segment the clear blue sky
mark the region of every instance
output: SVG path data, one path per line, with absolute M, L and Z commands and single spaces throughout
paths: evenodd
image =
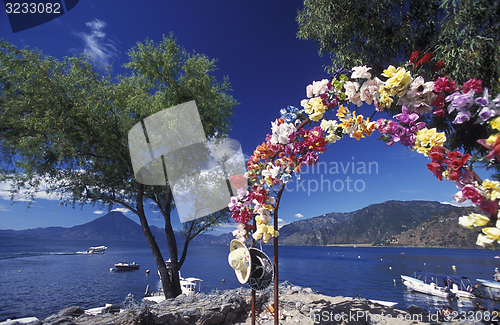
M 6 13 L 0 4 L 0 37 L 20 47 L 27 45 L 59 59 L 84 51 L 105 64 L 113 64 L 113 74 L 124 74 L 128 72 L 121 67 L 127 60 L 126 52 L 138 42 L 148 38 L 156 42 L 161 41 L 162 36 L 173 32 L 181 46 L 219 60 L 217 77 L 228 76 L 234 90 L 231 94 L 241 103 L 236 107 L 231 137 L 241 143 L 245 155 L 251 155 L 255 147 L 264 141 L 272 122 L 279 117 L 279 110 L 288 105 L 300 106 L 300 102 L 305 96 L 305 87 L 313 81 L 328 78 L 322 66 L 329 63 L 328 57 L 319 57 L 316 42 L 296 39 L 298 27 L 294 17 L 303 4 L 301 0 L 255 1 L 150 1 L 110 0 L 102 1 L 86 0 L 80 2 L 73 10 L 50 22 L 18 33 L 12 33 Z M 359 140 L 345 138 L 329 147 L 328 151 L 320 156 L 321 171 L 302 175 L 299 184 L 296 180 L 288 186 L 289 191 L 283 195 L 279 213 L 282 224 L 331 212 L 348 212 L 388 200 L 434 200 L 442 202 L 454 202 L 452 196 L 457 190 L 452 182 L 440 182 L 428 171 L 426 158 L 399 145 L 389 147 L 376 139 L 379 135 L 377 130 L 371 138 Z M 58 206 L 58 201 L 42 196 L 28 210 L 25 203 L 11 204 L 5 192 L 0 191 L 0 229 L 21 229 L 54 226 L 68 227 L 93 220 L 105 211 L 86 205 L 82 210 Z M 161 227 L 163 223 L 158 214 L 149 212 L 150 223 Z M 361 111 L 367 116 L 371 116 L 373 108 L 364 106 Z M 233 226 L 220 230 L 226 232 L 233 230 Z M 125 214 L 138 222 L 131 212 Z M 484 178 L 490 173 L 478 172 Z M 5 189 L 5 184 L 0 184 L 0 190 Z

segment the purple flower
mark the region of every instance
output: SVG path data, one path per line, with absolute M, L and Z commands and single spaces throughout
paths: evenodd
M 496 115 L 496 111 L 495 110 L 488 107 L 483 107 L 483 109 L 479 112 L 479 116 L 481 119 L 480 123 L 482 124 L 489 119 L 495 116 Z
M 464 122 L 468 121 L 470 118 L 471 113 L 468 111 L 459 111 L 455 119 L 452 123 L 455 124 L 461 124 Z
M 308 166 L 312 166 L 316 164 L 318 160 L 319 159 L 317 154 L 314 152 L 308 152 L 304 157 L 304 161 Z
M 464 111 L 468 109 L 472 106 L 474 99 L 474 91 L 472 90 L 468 92 L 468 93 L 460 95 L 454 97 L 452 102 L 452 106 L 459 111 Z
M 488 90 L 486 87 L 483 92 L 483 96 L 481 97 L 476 98 L 476 100 L 475 100 L 478 105 L 484 106 L 488 106 L 489 104 L 488 96 L 489 98 Z

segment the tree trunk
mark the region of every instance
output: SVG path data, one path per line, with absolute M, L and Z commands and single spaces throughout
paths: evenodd
M 176 296 L 182 293 L 180 285 L 179 271 L 180 267 L 178 260 L 178 255 L 177 244 L 172 226 L 170 217 L 171 213 L 171 208 L 173 200 L 173 195 L 170 187 L 167 192 L 167 197 L 166 206 L 164 210 L 165 228 L 165 232 L 168 246 L 170 254 L 170 266 L 168 269 L 170 276 L 172 280 L 172 289 Z
M 177 296 L 181 293 L 178 271 L 171 275 L 166 266 L 165 261 L 162 256 L 161 252 L 151 231 L 145 215 L 143 203 L 144 191 L 144 184 L 138 184 L 137 209 L 137 213 L 139 217 L 142 229 L 152 252 L 159 271 L 165 298 L 173 298 Z M 170 242 L 169 247 L 170 249 Z

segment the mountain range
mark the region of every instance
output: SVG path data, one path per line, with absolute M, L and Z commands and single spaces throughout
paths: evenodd
M 478 211 L 476 207 L 459 208 L 433 201 L 387 201 L 379 204 L 373 204 L 356 211 L 344 213 L 331 213 L 290 223 L 280 228 L 279 243 L 283 245 L 329 245 L 362 244 L 395 246 L 475 247 L 477 234 L 458 225 L 458 218 L 462 215 Z M 141 226 L 120 212 L 111 212 L 88 223 L 69 228 L 57 227 L 40 228 L 24 230 L 0 230 L 0 235 L 55 236 L 67 238 L 145 240 Z M 193 242 L 227 244 L 235 237 L 230 233 L 218 236 L 208 234 L 196 236 Z M 165 240 L 164 229 L 154 226 L 150 226 L 152 232 L 157 240 Z M 181 238 L 180 233 L 176 233 L 176 238 Z

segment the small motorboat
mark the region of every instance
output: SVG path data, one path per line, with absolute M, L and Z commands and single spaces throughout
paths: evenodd
M 140 265 L 134 262 L 130 263 L 120 263 L 114 264 L 115 269 L 118 271 L 127 270 L 135 270 L 139 269 Z
M 474 299 L 479 298 L 474 294 L 473 293 L 473 287 L 471 283 L 469 278 L 465 277 L 453 276 L 447 276 L 447 285 L 450 289 L 450 291 L 459 297 L 471 299 Z
M 455 294 L 449 288 L 445 287 L 439 285 L 439 281 L 446 279 L 445 275 L 416 271 L 414 277 L 403 275 L 401 275 L 402 280 L 404 285 L 409 289 L 418 292 L 426 294 L 438 296 L 444 298 L 454 298 Z
M 77 252 L 77 254 L 104 254 L 107 247 L 105 246 L 96 246 L 94 247 L 90 247 L 87 251 L 81 252 Z
M 475 279 L 483 286 L 481 287 L 485 288 L 491 300 L 500 300 L 500 283 L 496 281 L 487 280 L 483 279 Z

